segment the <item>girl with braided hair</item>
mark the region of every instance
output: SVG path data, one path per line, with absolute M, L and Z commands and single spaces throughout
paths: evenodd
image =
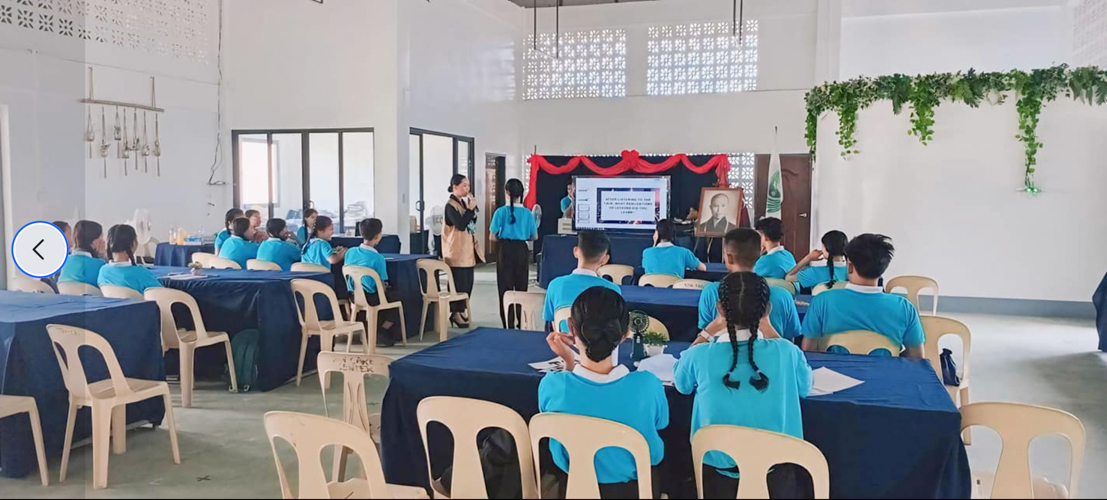
M 147 288 L 161 288 L 161 284 L 147 268 L 137 265 L 134 255 L 137 248 L 137 235 L 135 229 L 128 225 L 117 225 L 110 228 L 108 234 L 107 250 L 111 257 L 111 261 L 100 269 L 98 280 L 98 286 L 110 285 L 123 287 L 132 289 L 143 295 Z
M 794 267 L 789 271 L 785 279 L 790 282 L 799 284 L 799 290 L 804 291 L 825 284 L 832 289 L 838 282 L 848 282 L 848 266 L 846 261 L 845 250 L 848 240 L 847 235 L 840 231 L 835 230 L 827 233 L 821 238 L 823 249 L 816 249 L 806 256 Z M 825 261 L 826 266 L 812 266 L 811 263 Z
M 696 394 L 692 418 L 692 436 L 700 428 L 710 425 L 730 425 L 767 430 L 804 439 L 800 400 L 808 395 L 812 384 L 812 371 L 800 349 L 787 339 L 765 339 L 758 331 L 763 319 L 769 314 L 771 289 L 765 280 L 750 271 L 729 274 L 720 284 L 717 317 L 707 331 L 718 332 L 713 341 L 692 347 L 683 353 L 675 368 L 674 387 L 684 395 Z M 705 498 L 729 498 L 737 495 L 738 473 L 735 462 L 721 452 L 710 452 L 705 457 Z M 795 491 L 797 468 L 777 467 L 769 476 L 770 492 L 782 493 L 772 498 L 789 498 Z
M 510 179 L 506 184 L 506 196 L 509 204 L 496 210 L 492 218 L 489 231 L 491 239 L 497 243 L 496 247 L 498 251 L 497 274 L 501 320 L 505 328 L 514 328 L 516 322 L 517 308 L 505 312 L 503 297 L 507 291 L 515 291 L 524 292 L 528 291 L 530 254 L 528 242 L 537 240 L 537 228 L 534 215 L 521 204 L 525 194 L 523 183 L 517 179 Z

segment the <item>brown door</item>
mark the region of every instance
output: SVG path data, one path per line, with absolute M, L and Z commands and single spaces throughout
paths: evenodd
M 496 242 L 491 240 L 489 230 L 491 223 L 491 219 L 495 211 L 506 204 L 505 195 L 505 189 L 506 179 L 504 179 L 506 167 L 506 156 L 494 154 L 486 154 L 486 191 L 483 198 L 485 205 L 484 209 L 485 237 L 486 261 L 490 263 L 495 262 L 497 257 Z
M 811 156 L 807 154 L 781 154 L 781 166 L 784 189 L 784 197 L 782 209 L 782 219 L 785 229 L 784 245 L 799 259 L 811 251 L 810 235 L 811 227 L 812 185 L 812 167 Z M 756 159 L 755 211 L 757 220 L 764 216 L 767 196 L 767 183 L 771 154 L 757 154 Z

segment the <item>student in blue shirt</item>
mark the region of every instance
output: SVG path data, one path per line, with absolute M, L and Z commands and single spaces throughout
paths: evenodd
M 271 236 L 259 246 L 257 256 L 258 260 L 269 262 L 276 264 L 284 271 L 290 271 L 292 264 L 300 262 L 302 257 L 300 246 L 286 240 L 292 237 L 287 230 L 287 222 L 282 219 L 274 218 L 267 221 L 267 233 Z
M 148 288 L 162 288 L 161 284 L 147 268 L 136 265 L 134 255 L 138 247 L 136 230 L 128 225 L 116 225 L 109 229 L 107 246 L 112 258 L 111 262 L 101 268 L 98 280 L 98 286 L 102 287 L 106 285 L 118 286 L 132 289 L 143 295 Z
M 849 278 L 847 289 L 827 291 L 813 298 L 802 327 L 804 337 L 803 348 L 808 351 L 817 351 L 820 338 L 839 333 L 856 330 L 866 330 L 884 335 L 905 349 L 901 356 L 918 359 L 925 359 L 925 335 L 915 306 L 903 296 L 885 293 L 877 283 L 892 261 L 894 254 L 894 247 L 887 236 L 876 234 L 864 234 L 854 238 L 846 247 Z
M 618 346 L 625 338 L 629 329 L 629 313 L 623 298 L 612 290 L 597 287 L 586 290 L 574 302 L 569 323 L 572 336 L 554 332 L 546 338 L 551 348 L 565 363 L 565 372 L 547 373 L 540 383 L 538 392 L 539 410 L 544 413 L 562 413 L 602 419 L 624 424 L 638 431 L 649 445 L 651 464 L 656 467 L 664 457 L 664 444 L 658 432 L 669 426 L 669 406 L 663 385 L 655 375 L 646 371 L 633 372 L 618 363 Z M 638 474 L 654 472 L 637 470 L 634 458 L 629 452 L 619 449 L 604 449 L 595 455 L 596 474 L 602 498 L 638 498 Z M 557 468 L 566 474 L 569 470 L 569 458 L 564 448 L 554 440 L 550 441 L 550 451 Z M 563 473 L 559 479 L 560 498 L 565 498 L 566 478 Z M 654 478 L 655 498 L 659 496 L 659 481 Z M 574 347 L 581 353 L 579 364 L 575 360 Z
M 771 312 L 759 329 L 768 338 L 782 337 L 791 340 L 800 335 L 800 322 L 794 299 L 791 293 L 779 287 L 771 287 L 770 292 Z M 746 228 L 738 228 L 727 233 L 723 241 L 724 260 L 728 271 L 732 273 L 752 271 L 761 257 L 761 237 L 756 231 Z M 717 320 L 720 283 L 711 283 L 702 290 L 699 306 L 699 327 L 704 331 L 696 343 L 707 341 L 720 332 L 711 330 L 711 325 Z
M 848 238 L 846 234 L 840 231 L 835 230 L 827 233 L 821 239 L 823 248 L 813 250 L 794 267 L 790 270 L 785 279 L 790 282 L 798 284 L 801 291 L 808 291 L 820 285 L 826 285 L 832 288 L 836 283 L 848 281 L 848 272 L 845 257 L 845 248 L 848 242 Z M 826 266 L 811 266 L 812 262 L 825 261 Z
M 645 274 L 657 274 L 675 276 L 683 279 L 687 269 L 705 271 L 707 267 L 687 248 L 676 246 L 672 243 L 675 231 L 673 222 L 665 218 L 657 223 L 654 237 L 655 246 L 644 250 L 642 260 Z
M 74 228 L 74 249 L 62 269 L 59 279 L 59 283 L 72 282 L 82 283 L 93 286 L 98 286 L 98 282 L 100 270 L 106 263 L 103 257 L 106 249 L 102 226 L 98 223 L 90 221 L 79 221 Z
M 245 212 L 244 215 L 250 222 L 250 226 L 253 237 L 247 240 L 260 243 L 265 241 L 270 237 L 266 230 L 261 228 L 262 216 L 261 212 L 257 210 L 252 209 Z
M 575 178 L 572 178 L 567 187 L 567 195 L 562 199 L 560 204 L 563 215 L 562 218 L 573 218 L 573 211 L 575 191 Z
M 231 230 L 231 226 L 235 219 L 244 216 L 244 212 L 240 209 L 236 208 L 232 208 L 225 213 L 225 229 L 217 235 L 214 243 L 216 255 L 218 255 L 224 242 L 232 236 Z
M 597 231 L 581 231 L 578 236 L 578 244 L 574 249 L 574 255 L 578 261 L 578 267 L 571 275 L 559 277 L 553 280 L 548 287 L 544 307 L 544 320 L 548 323 L 553 323 L 558 310 L 571 307 L 582 292 L 593 287 L 601 287 L 611 289 L 621 295 L 621 287 L 600 277 L 598 273 L 599 268 L 607 264 L 609 260 L 610 241 L 606 235 Z M 555 330 L 565 332 L 566 324 L 553 325 Z
M 812 386 L 813 372 L 800 349 L 791 342 L 781 339 L 762 339 L 758 329 L 769 312 L 771 288 L 763 278 L 751 272 L 732 273 L 722 281 L 714 330 L 719 332 L 710 342 L 692 347 L 684 352 L 674 369 L 674 383 L 676 390 L 685 395 L 695 394 L 691 427 L 692 437 L 701 428 L 712 425 L 731 425 L 765 430 L 804 439 L 800 400 L 808 395 Z M 739 472 L 734 461 L 722 452 L 712 452 L 705 455 L 704 498 L 731 498 L 737 495 Z M 799 467 L 777 465 L 768 477 L 771 498 L 809 498 L 813 496 L 794 496 L 784 492 L 795 491 L 807 483 L 800 480 Z
M 764 254 L 753 271 L 764 278 L 784 279 L 790 270 L 796 266 L 795 258 L 781 243 L 784 238 L 784 228 L 780 219 L 770 217 L 762 219 L 756 223 L 755 229 L 762 235 L 762 247 Z
M 377 248 L 383 236 L 383 223 L 380 219 L 370 218 L 359 221 L 359 230 L 364 242 L 358 247 L 349 249 L 345 255 L 345 265 L 369 268 L 376 272 L 385 286 L 386 299 L 390 301 L 397 301 L 388 285 L 389 278 L 386 259 L 378 252 Z M 376 343 L 377 347 L 393 347 L 401 334 L 395 331 L 399 319 L 397 310 L 382 311 L 378 316 L 377 335 Z M 375 280 L 370 277 L 364 277 L 361 284 L 366 293 L 366 298 L 369 305 L 374 306 L 380 305 L 380 298 Z M 355 284 L 347 277 L 347 286 L 352 295 L 355 291 Z
M 527 242 L 536 241 L 538 236 L 534 215 L 522 205 L 524 190 L 523 183 L 517 179 L 510 179 L 506 184 L 506 194 L 510 204 L 496 210 L 492 218 L 489 230 L 491 240 L 498 242 L 497 280 L 498 284 L 501 321 L 505 328 L 513 328 L 516 322 L 516 309 L 505 312 L 503 298 L 507 291 L 515 291 L 524 292 L 528 291 L 530 270 L 529 266 L 531 253 Z
M 309 242 L 311 233 L 314 228 L 319 215 L 317 210 L 310 208 L 304 210 L 303 215 L 302 224 L 295 234 L 301 248 Z
M 332 265 L 343 262 L 347 249 L 343 248 L 335 249 L 331 243 L 335 230 L 332 220 L 328 217 L 319 216 L 309 236 L 309 240 L 302 252 L 302 262 L 322 266 L 330 269 Z
M 259 248 L 258 244 L 253 242 L 254 234 L 251 221 L 245 217 L 241 217 L 232 222 L 232 236 L 225 241 L 220 250 L 219 257 L 238 263 L 241 269 L 247 269 L 247 265 L 248 261 L 257 258 Z

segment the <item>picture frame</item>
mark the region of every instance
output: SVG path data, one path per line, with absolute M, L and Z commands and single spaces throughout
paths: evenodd
M 743 188 L 721 187 L 702 187 L 700 200 L 697 206 L 699 217 L 695 222 L 695 237 L 701 237 L 720 238 L 725 236 L 727 232 L 740 227 L 742 206 L 744 206 L 744 192 Z

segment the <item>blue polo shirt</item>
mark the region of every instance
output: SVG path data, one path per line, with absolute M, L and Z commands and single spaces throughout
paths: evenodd
M 330 242 L 322 239 L 313 239 L 307 245 L 305 250 L 302 255 L 302 263 L 314 264 L 331 269 L 331 264 L 328 259 L 336 252 Z
M 646 274 L 658 274 L 674 276 L 684 279 L 685 271 L 689 269 L 698 269 L 702 263 L 689 249 L 674 245 L 670 242 L 663 242 L 654 247 L 648 248 L 643 251 L 642 264 Z
M 309 239 L 308 229 L 307 226 L 302 226 L 296 231 L 296 236 L 301 246 L 307 243 Z
M 624 367 L 618 367 L 609 375 L 599 375 L 578 365 L 573 372 L 548 373 L 541 381 L 538 392 L 539 410 L 545 413 L 558 413 L 592 417 L 624 424 L 638 431 L 649 445 L 651 465 L 657 466 L 664 457 L 664 443 L 657 432 L 669 426 L 669 407 L 662 382 L 652 373 L 642 371 L 631 373 Z M 595 455 L 595 465 L 598 483 L 614 484 L 632 481 L 638 478 L 634 457 L 627 451 L 620 449 L 602 449 Z M 562 471 L 569 472 L 569 456 L 557 440 L 550 440 L 550 451 L 555 463 Z
M 773 327 L 782 338 L 792 339 L 800 335 L 801 326 L 794 298 L 791 294 L 782 288 L 773 286 L 770 290 L 770 301 L 771 309 L 769 319 Z M 717 304 L 719 300 L 719 292 L 720 284 L 716 282 L 708 285 L 702 290 L 699 306 L 699 328 L 702 330 L 715 320 L 718 314 Z
M 249 241 L 237 236 L 232 236 L 224 242 L 219 252 L 219 257 L 225 259 L 237 262 L 242 269 L 247 269 L 247 261 L 258 258 L 259 244 Z
M 691 425 L 692 437 L 700 428 L 711 425 L 731 425 L 758 429 L 785 434 L 802 440 L 804 436 L 800 401 L 808 395 L 812 386 L 813 373 L 802 351 L 790 341 L 782 339 L 758 340 L 754 347 L 754 358 L 760 370 L 770 380 L 765 392 L 758 391 L 749 381 L 754 375 L 748 356 L 750 331 L 738 331 L 739 341 L 738 363 L 730 379 L 741 384 L 737 390 L 724 386 L 723 379 L 730 371 L 734 356 L 728 333 L 717 337 L 713 342 L 692 347 L 683 352 L 674 369 L 674 383 L 676 390 L 685 395 L 695 394 Z M 721 452 L 709 452 L 703 461 L 707 464 L 718 469 L 735 468 L 735 462 Z
M 765 278 L 783 279 L 787 276 L 788 272 L 796 266 L 796 261 L 792 253 L 787 250 L 782 246 L 779 246 L 774 249 L 759 259 L 755 265 L 753 272 Z
M 302 261 L 301 248 L 294 244 L 277 238 L 271 238 L 261 244 L 257 253 L 257 259 L 279 265 L 283 271 L 290 271 L 292 264 Z
M 810 266 L 797 273 L 797 281 L 802 289 L 806 289 L 813 288 L 820 285 L 829 283 L 830 279 L 830 272 L 828 266 Z M 834 268 L 835 282 L 844 282 L 848 281 L 848 268 L 846 262 L 836 262 Z
M 881 287 L 872 287 L 850 284 L 846 289 L 830 290 L 812 298 L 810 306 L 804 320 L 801 331 L 805 338 L 815 339 L 852 330 L 866 330 L 882 334 L 898 345 L 906 347 L 916 347 L 925 344 L 925 335 L 915 306 L 905 298 L 899 295 L 884 293 Z
M 225 229 L 221 232 L 217 234 L 214 244 L 217 255 L 219 253 L 222 246 L 231 236 L 230 231 Z
M 561 200 L 561 209 L 563 214 L 572 206 L 573 202 L 571 197 L 567 196 Z
M 345 265 L 370 268 L 377 272 L 383 282 L 387 282 L 389 279 L 386 259 L 380 254 L 376 248 L 363 244 L 358 247 L 348 250 L 345 256 Z M 376 282 L 370 277 L 367 276 L 362 279 L 362 285 L 366 292 L 372 294 L 377 293 Z M 352 280 L 346 277 L 348 289 L 352 292 L 354 291 Z
M 163 284 L 145 267 L 134 265 L 128 262 L 112 262 L 102 267 L 98 279 L 98 286 L 111 285 L 129 288 L 143 295 L 147 288 L 161 288 Z
M 498 208 L 493 216 L 490 226 L 490 232 L 500 240 L 529 241 L 537 232 L 533 213 L 521 206 L 510 207 L 506 206 Z M 515 215 L 515 224 L 511 219 L 513 211 Z
M 60 283 L 71 282 L 75 282 L 82 283 L 93 286 L 98 286 L 99 273 L 101 268 L 106 265 L 106 261 L 97 257 L 93 257 L 90 253 L 78 250 L 75 250 L 68 258 L 63 267 L 58 280 Z
M 621 295 L 621 288 L 617 285 L 600 277 L 592 271 L 583 269 L 577 269 L 572 274 L 554 279 L 547 289 L 544 311 L 544 321 L 549 322 L 554 321 L 556 310 L 572 306 L 581 293 L 593 287 L 603 287 L 613 290 Z

